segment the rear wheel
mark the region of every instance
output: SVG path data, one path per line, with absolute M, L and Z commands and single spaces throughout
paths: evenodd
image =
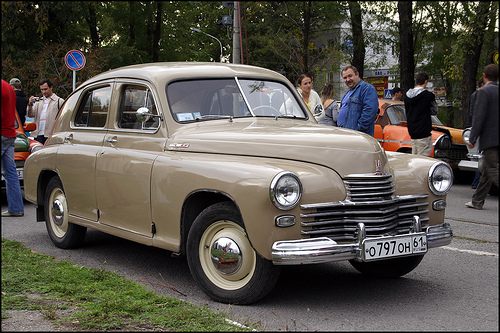
M 353 260 L 349 261 L 352 266 L 357 270 L 362 273 L 366 275 L 378 277 L 391 278 L 399 277 L 404 275 L 410 272 L 416 268 L 420 263 L 425 255 L 417 255 L 408 257 L 398 258 L 383 260 L 368 262 L 360 262 Z
M 69 212 L 66 198 L 61 181 L 58 177 L 54 177 L 49 182 L 46 191 L 44 206 L 46 226 L 49 236 L 54 244 L 58 247 L 66 249 L 78 247 L 82 244 L 86 234 L 86 228 L 69 222 Z
M 195 220 L 188 234 L 187 247 L 187 258 L 190 270 L 195 280 L 209 297 L 219 302 L 237 304 L 251 304 L 265 297 L 272 289 L 276 283 L 279 276 L 280 269 L 269 261 L 259 256 L 252 247 L 243 228 L 242 217 L 232 203 L 217 203 L 205 209 Z

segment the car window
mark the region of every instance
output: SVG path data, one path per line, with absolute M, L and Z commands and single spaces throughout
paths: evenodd
M 167 86 L 167 95 L 171 111 L 175 119 L 179 122 L 185 122 L 235 117 L 249 117 L 258 116 L 268 117 L 285 116 L 306 118 L 305 114 L 287 87 L 280 83 L 275 82 L 241 79 L 243 80 L 227 79 L 211 79 L 207 80 L 194 80 L 173 82 Z
M 149 130 L 156 130 L 159 126 L 159 117 L 151 117 L 147 120 L 142 122 L 137 119 L 136 111 L 140 108 L 147 108 L 152 115 L 158 115 L 157 108 L 151 91 L 146 86 L 136 85 L 125 85 L 122 90 L 120 106 L 117 119 L 118 127 L 126 129 Z
M 91 90 L 86 92 L 79 107 L 73 124 L 78 127 L 104 127 L 107 119 L 111 94 L 111 88 L 109 86 Z
M 392 125 L 399 125 L 407 122 L 405 110 L 404 105 L 395 105 L 387 107 L 386 112 Z
M 436 115 L 431 115 L 431 119 L 432 125 L 444 126 L 443 124 Z

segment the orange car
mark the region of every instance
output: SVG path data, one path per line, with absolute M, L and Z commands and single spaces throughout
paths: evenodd
M 410 136 L 408 132 L 407 125 L 406 114 L 403 101 L 398 101 L 379 99 L 379 113 L 376 119 L 374 136 L 380 143 L 385 150 L 398 152 L 411 153 L 412 148 Z M 462 160 L 468 160 L 467 155 L 468 150 L 462 136 L 463 130 L 445 126 L 441 122 L 434 114 L 432 118 L 433 129 L 432 133 L 433 141 L 433 149 L 430 156 L 445 161 L 454 169 L 458 168 L 458 163 Z
M 25 133 L 36 130 L 36 123 L 32 122 L 25 122 L 24 127 L 20 126 L 21 121 L 16 111 L 16 119 L 15 124 L 16 132 L 17 136 L 15 142 L 15 153 L 14 151 L 15 158 L 16 168 L 19 178 L 21 186 L 23 186 L 24 180 L 24 167 L 25 161 L 31 153 L 32 153 L 43 147 L 43 144 L 31 138 Z M 5 180 L 2 174 L 1 181 L 1 187 L 5 189 Z

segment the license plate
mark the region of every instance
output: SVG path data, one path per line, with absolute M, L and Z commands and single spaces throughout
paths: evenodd
M 423 254 L 427 252 L 427 240 L 426 233 L 415 233 L 417 234 L 386 237 L 373 238 L 365 239 L 363 242 L 363 259 L 367 261 L 402 256 L 416 254 Z
M 18 178 L 21 180 L 23 180 L 23 169 L 17 169 L 16 172 L 17 170 Z M 5 181 L 5 179 L 2 173 L 1 180 L 4 181 Z

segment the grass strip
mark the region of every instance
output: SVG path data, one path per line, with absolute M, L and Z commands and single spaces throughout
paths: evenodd
M 225 313 L 216 313 L 205 307 L 199 307 L 183 301 L 158 295 L 139 284 L 103 269 L 80 267 L 65 260 L 61 261 L 49 256 L 31 250 L 20 243 L 2 238 L 2 291 L 1 302 L 3 319 L 7 310 L 41 310 L 45 317 L 67 328 L 75 330 L 148 330 L 181 331 L 251 331 L 250 328 L 236 326 L 227 322 Z M 63 315 L 57 315 L 61 312 L 70 313 Z

